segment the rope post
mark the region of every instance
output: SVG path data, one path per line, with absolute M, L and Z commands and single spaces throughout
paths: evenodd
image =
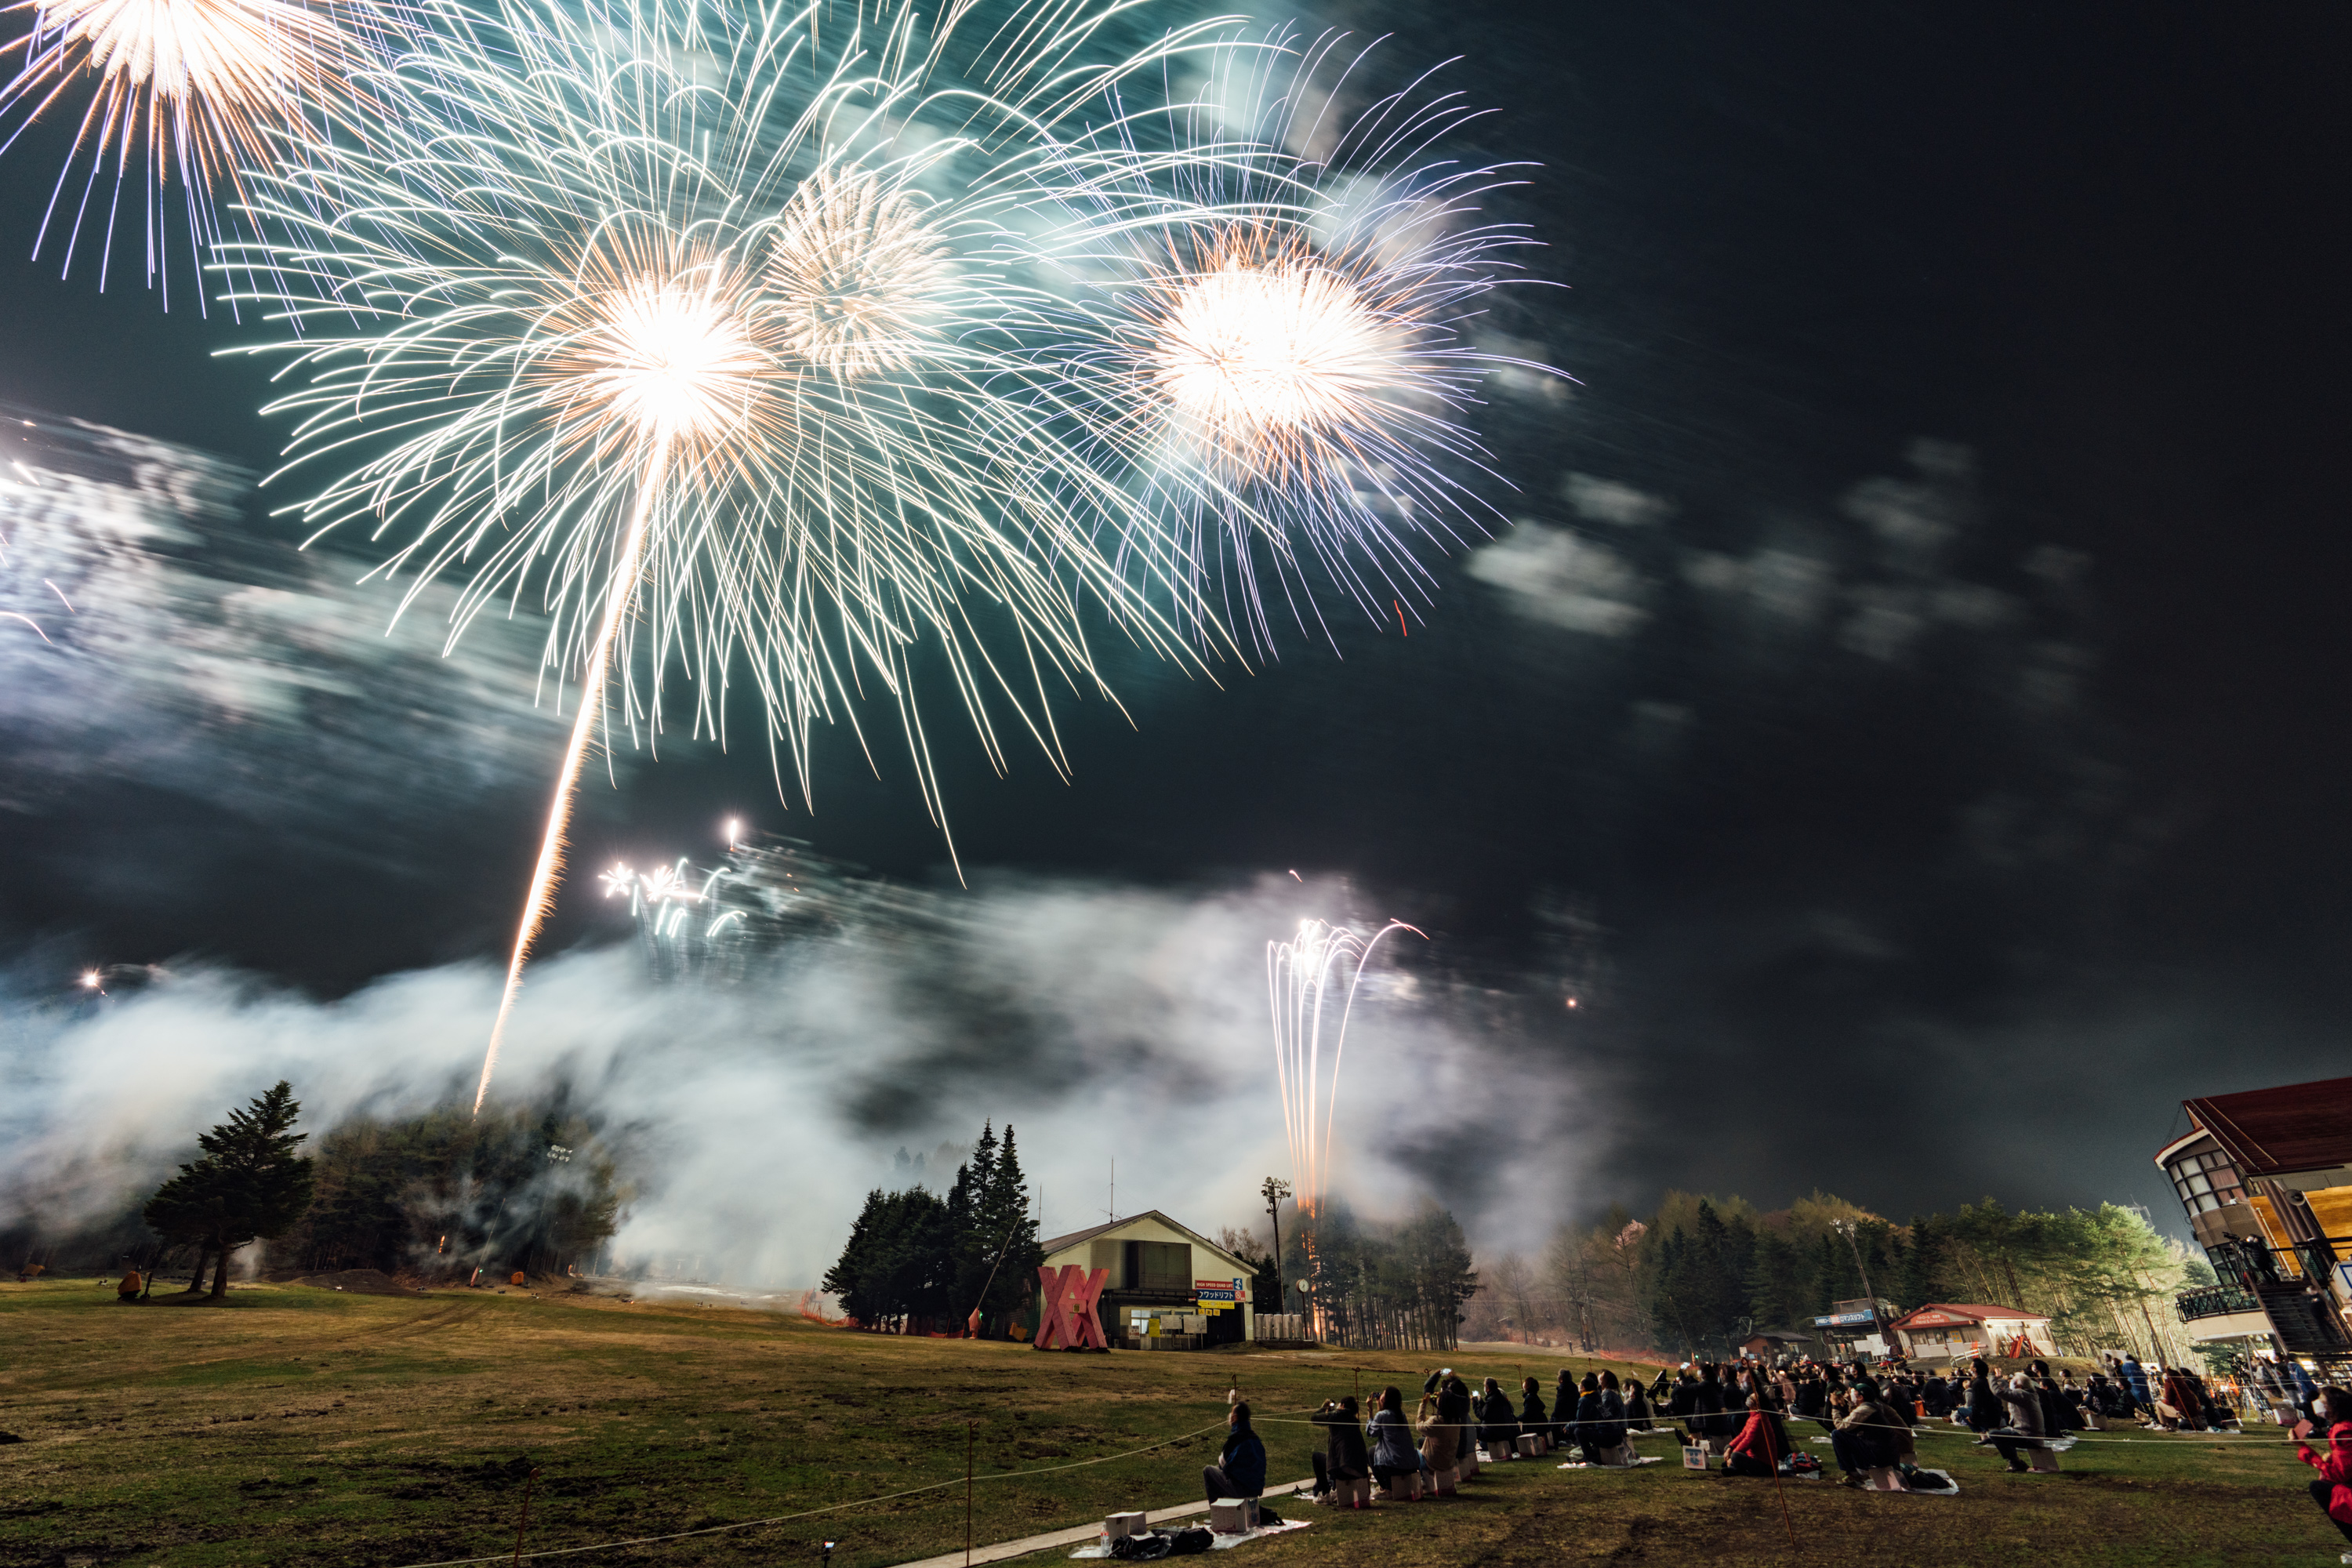
M 967 1421 L 966 1501 L 967 1505 L 965 1568 L 971 1568 L 974 1537 L 973 1516 L 973 1458 L 977 1421 Z
M 1772 1454 L 1773 1445 L 1768 1429 L 1766 1447 L 1772 1466 L 1777 1496 L 1783 1512 L 1785 1527 L 1788 1532 L 1792 1552 L 1800 1551 L 1785 1494 L 1785 1487 L 1781 1473 L 1781 1456 Z M 1793 1458 L 1793 1444 L 1791 1440 L 1790 1458 Z
M 511 1563 L 519 1565 L 529 1521 L 530 1503 L 536 1479 L 540 1472 L 540 1467 L 534 1465 L 528 1473 L 517 1538 Z

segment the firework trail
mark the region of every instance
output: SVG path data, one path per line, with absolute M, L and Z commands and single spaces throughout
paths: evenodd
M 1328 1190 L 1337 1100 L 1347 1028 L 1358 986 L 1374 949 L 1391 932 L 1402 931 L 1427 938 L 1419 929 L 1393 919 L 1368 938 L 1317 920 L 1305 920 L 1293 942 L 1267 943 L 1267 968 L 1277 1077 L 1293 1171 L 1296 1200 L 1301 1214 L 1316 1215 Z M 1345 992 L 1331 1039 L 1328 1096 L 1320 1088 L 1327 1005 L 1332 986 L 1344 973 Z
M 1067 376 L 1069 405 L 1088 423 L 1092 458 L 1126 474 L 1139 502 L 1116 557 L 1154 581 L 1180 585 L 1174 617 L 1207 638 L 1240 626 L 1262 653 L 1274 647 L 1265 596 L 1278 586 L 1300 626 L 1321 617 L 1307 562 L 1380 625 L 1402 600 L 1425 598 L 1432 579 L 1413 552 L 1417 538 L 1448 546 L 1480 509 L 1455 474 L 1486 463 L 1466 419 L 1484 377 L 1506 367 L 1549 371 L 1480 350 L 1471 333 L 1496 287 L 1518 276 L 1510 253 L 1535 242 L 1516 226 L 1481 220 L 1480 200 L 1512 181 L 1508 167 L 1464 166 L 1439 147 L 1477 115 L 1454 95 L 1425 97 L 1422 80 L 1347 114 L 1369 51 L 1346 54 L 1344 34 L 1304 45 L 1279 32 L 1261 41 L 1228 39 L 1198 92 L 1163 107 L 1125 113 L 1072 150 L 1066 220 L 1048 242 L 1071 269 L 1076 301 L 1044 355 Z
M 1063 167 L 1045 131 L 1137 61 L 1090 68 L 1079 54 L 1110 10 L 1020 6 L 983 48 L 950 70 L 959 6 L 933 31 L 912 7 L 666 7 L 589 13 L 510 5 L 472 32 L 449 20 L 364 88 L 400 110 L 365 140 L 318 139 L 257 182 L 250 211 L 270 241 L 225 248 L 296 286 L 289 366 L 310 380 L 269 409 L 300 416 L 289 449 L 299 464 L 373 451 L 300 509 L 313 525 L 404 533 L 385 568 L 421 584 L 463 566 L 469 574 L 449 640 L 486 608 L 537 588 L 551 616 L 545 668 L 578 676 L 577 710 L 520 922 L 476 1104 L 486 1095 L 533 942 L 560 879 L 573 793 L 600 729 L 655 742 L 673 667 L 692 685 L 695 731 L 722 738 L 726 676 L 740 658 L 761 700 L 780 785 L 787 761 L 808 798 L 810 731 L 876 685 L 895 705 L 933 820 L 946 826 L 914 677 L 917 658 L 938 662 L 1000 771 L 999 708 L 1063 767 L 1046 700 L 1055 687 L 1105 695 L 1081 622 L 1091 605 L 1149 649 L 1190 657 L 1131 577 L 1095 552 L 1092 531 L 1125 493 L 1068 445 L 1018 331 L 1043 309 L 1013 270 L 1003 217 L 1037 205 L 1036 184 Z
M 199 258 L 223 237 L 214 196 L 236 191 L 245 170 L 268 167 L 290 132 L 356 121 L 354 82 L 398 31 L 394 12 L 367 0 L 22 0 L 6 9 L 25 16 L 25 32 L 0 47 L 0 61 L 19 56 L 16 71 L 0 83 L 0 151 L 6 151 L 36 119 L 57 105 L 86 77 L 95 79 L 35 242 L 36 256 L 61 215 L 67 220 L 66 271 L 101 177 L 112 164 L 111 192 L 105 198 L 100 282 L 103 289 L 112 258 L 115 216 L 125 179 L 140 181 L 146 216 L 145 268 L 150 286 L 162 284 L 169 306 L 168 237 L 159 232 L 162 204 L 173 179 L 181 185 L 190 240 Z M 82 190 L 62 215 L 73 175 L 88 158 Z

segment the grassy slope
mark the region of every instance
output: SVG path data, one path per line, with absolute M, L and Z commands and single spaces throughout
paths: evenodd
M 1053 1474 L 1045 1469 L 1221 1424 L 1229 1380 L 1258 1407 L 1277 1480 L 1307 1473 L 1306 1410 L 1328 1394 L 1417 1381 L 1424 1369 L 1400 1353 L 1054 1356 L 1011 1345 L 878 1339 L 752 1313 L 464 1292 L 388 1300 L 288 1286 L 240 1288 L 226 1306 L 118 1305 L 101 1282 L 0 1283 L 0 1426 L 27 1440 L 0 1448 L 0 1563 L 405 1563 L 510 1551 L 522 1494 L 515 1460 L 541 1465 L 528 1546 L 545 1549 L 772 1516 L 962 1478 L 968 1426 L 976 1452 L 975 1534 L 983 1542 L 1079 1524 L 1117 1509 L 1187 1500 L 1213 1445 L 1206 1435 L 1133 1458 Z M 1587 1558 L 1685 1563 L 1851 1561 L 2031 1564 L 2335 1563 L 2337 1542 L 2302 1491 L 2310 1473 L 2263 1437 L 2077 1447 L 2058 1479 L 2012 1479 L 1961 1439 L 1922 1439 L 1965 1488 L 1957 1500 L 1864 1497 L 1811 1482 L 1786 1489 L 1802 1552 L 1791 1554 L 1773 1487 L 1654 1466 L 1632 1473 L 1561 1472 L 1548 1463 L 1488 1467 L 1464 1500 L 1348 1514 L 1312 1510 L 1315 1530 L 1245 1549 L 1269 1564 L 1510 1566 Z M 811 1563 L 820 1539 L 838 1540 L 838 1568 L 878 1568 L 962 1544 L 965 1493 L 961 1485 L 815 1519 L 586 1557 L 584 1563 Z M 1589 1363 L 1536 1351 L 1462 1360 L 1464 1371 L 1509 1380 Z

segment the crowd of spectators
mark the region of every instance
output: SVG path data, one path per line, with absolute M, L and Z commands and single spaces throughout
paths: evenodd
M 1727 1479 L 1810 1472 L 1818 1462 L 1795 1451 L 1790 1423 L 1811 1423 L 1827 1435 L 1842 1486 L 1949 1490 L 1949 1477 L 1920 1466 L 1916 1437 L 1937 1421 L 1966 1428 L 2017 1473 L 2030 1473 L 2029 1455 L 2065 1446 L 2069 1433 L 2126 1424 L 2172 1431 L 2229 1430 L 2240 1425 L 2239 1413 L 2196 1373 L 2113 1357 L 2082 1379 L 2037 1359 L 2020 1371 L 1998 1373 L 1985 1359 L 1916 1374 L 1903 1363 L 1693 1363 L 1660 1371 L 1648 1384 L 1608 1371 L 1560 1372 L 1549 1395 L 1538 1378 L 1524 1377 L 1515 1396 L 1492 1376 L 1476 1388 L 1449 1367 L 1431 1373 L 1411 1416 L 1398 1386 L 1381 1389 L 1367 1420 L 1352 1394 L 1326 1403 L 1310 1419 L 1325 1430 L 1325 1449 L 1313 1457 L 1317 1500 L 1370 1507 L 1374 1484 L 1391 1499 L 1412 1501 L 1450 1494 L 1485 1459 L 1572 1448 L 1587 1465 L 1632 1465 L 1631 1434 L 1673 1428 Z M 2352 1392 L 2317 1386 L 2291 1362 L 2260 1382 L 2275 1404 L 2301 1413 L 2293 1436 L 2323 1435 L 2325 1452 L 2302 1445 L 2298 1455 L 2319 1472 L 2311 1496 L 2352 1542 Z M 1256 1496 L 1265 1479 L 1265 1448 L 1250 1429 L 1249 1406 L 1236 1403 L 1221 1462 L 1204 1473 L 1210 1498 Z

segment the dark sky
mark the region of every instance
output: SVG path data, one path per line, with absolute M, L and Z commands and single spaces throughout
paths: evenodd
M 1413 635 L 1344 621 L 1337 650 L 1292 636 L 1278 663 L 1213 687 L 1147 666 L 1118 672 L 1135 727 L 1093 704 L 1072 716 L 1073 784 L 1026 755 L 999 782 L 970 750 L 949 757 L 947 788 L 968 864 L 1185 884 L 1292 867 L 1349 872 L 1381 909 L 1432 926 L 1440 964 L 1553 1005 L 1552 1047 L 1591 1058 L 1610 1086 L 1563 1119 L 1613 1136 L 1616 1194 L 1639 1205 L 1667 1184 L 1743 1192 L 1769 1205 L 1819 1185 L 1898 1215 L 1995 1194 L 2015 1204 L 2169 1199 L 2147 1163 L 2183 1096 L 2341 1073 L 2352 907 L 2343 796 L 2347 531 L 2347 80 L 2352 27 L 2341 7 L 1815 6 L 1457 4 L 1350 12 L 1400 62 L 1463 55 L 1446 80 L 1499 110 L 1475 135 L 1480 156 L 1539 163 L 1505 206 L 1548 242 L 1533 269 L 1565 289 L 1518 290 L 1492 325 L 1577 378 L 1567 396 L 1499 391 L 1484 428 L 1518 493 L 1486 492 L 1519 533 L 1440 568 L 1441 594 Z M 519 789 L 401 837 L 392 857 L 338 853 L 165 790 L 97 791 L 0 820 L 0 934 L 47 954 L 137 961 L 202 951 L 330 991 L 404 966 L 496 949 L 530 858 L 539 799 Z M 0 300 L 0 396 L 269 464 L 260 371 L 208 356 L 254 331 L 43 263 L 12 265 Z M 777 806 L 760 756 L 686 752 L 593 803 L 585 852 L 698 853 L 728 811 L 898 876 L 937 876 L 942 857 L 895 757 L 878 785 L 836 736 L 814 819 Z M 0 160 L 0 249 L 27 250 L 57 152 L 34 141 Z M 610 928 L 577 896 L 558 914 L 558 941 Z

